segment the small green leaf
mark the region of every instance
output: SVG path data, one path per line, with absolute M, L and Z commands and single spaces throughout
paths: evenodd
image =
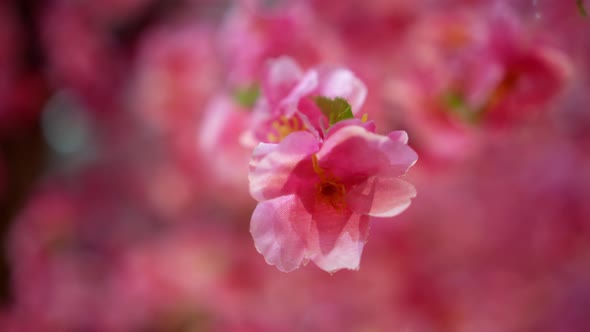
M 578 9 L 579 13 L 584 17 L 587 17 L 588 15 L 584 4 L 584 0 L 576 0 L 576 2 Z
M 338 122 L 346 119 L 350 119 L 354 118 L 352 111 L 351 106 L 344 98 L 338 97 L 333 99 L 323 96 L 319 96 L 315 98 L 315 104 L 319 107 L 323 114 L 327 116 L 329 121 L 329 124 L 332 125 Z
M 252 83 L 252 85 L 239 88 L 235 89 L 233 96 L 235 101 L 241 106 L 248 108 L 252 108 L 255 104 L 259 97 L 260 93 L 260 89 L 258 85 Z

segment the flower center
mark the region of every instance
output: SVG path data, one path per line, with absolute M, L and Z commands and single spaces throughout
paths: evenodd
M 341 184 L 338 178 L 331 174 L 328 174 L 324 169 L 319 166 L 317 156 L 313 153 L 312 158 L 314 172 L 319 176 L 320 180 L 316 185 L 316 202 L 326 204 L 331 206 L 341 212 L 346 206 L 345 196 L 346 192 L 345 186 Z
M 304 129 L 302 124 L 299 118 L 295 116 L 289 118 L 283 115 L 279 119 L 274 121 L 271 123 L 272 131 L 268 135 L 268 139 L 270 143 L 276 143 L 281 141 L 292 132 L 299 131 Z
M 339 190 L 338 186 L 336 184 L 329 182 L 323 182 L 325 183 L 321 183 L 319 189 L 320 189 L 320 193 L 324 196 L 332 196 L 338 194 Z

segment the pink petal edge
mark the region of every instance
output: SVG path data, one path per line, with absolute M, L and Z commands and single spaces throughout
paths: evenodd
M 298 268 L 305 260 L 307 247 L 306 242 L 307 235 L 311 222 L 311 216 L 305 209 L 298 198 L 294 195 L 287 195 L 263 202 L 259 203 L 253 213 L 250 226 L 250 231 L 254 240 L 257 251 L 263 255 L 267 263 L 271 265 L 275 265 L 278 269 L 284 272 L 289 272 Z
M 254 150 L 250 163 L 250 171 L 249 175 L 250 191 L 253 198 L 259 201 L 263 201 L 292 193 L 284 187 L 298 163 L 318 150 L 319 143 L 316 137 L 309 132 L 300 131 L 289 134 L 284 140 L 277 144 L 260 143 Z
M 370 178 L 362 184 L 355 187 L 350 190 L 347 195 L 347 202 L 352 210 L 358 213 L 365 214 L 375 217 L 392 217 L 401 213 L 409 207 L 412 199 L 416 196 L 416 190 L 414 186 L 408 182 L 402 179 L 393 177 L 383 177 L 375 176 Z

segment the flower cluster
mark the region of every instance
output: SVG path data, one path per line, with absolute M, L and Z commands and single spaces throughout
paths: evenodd
M 303 74 L 290 59 L 280 59 L 272 63 L 264 84 L 262 98 L 256 110 L 262 119 L 254 130 L 258 133 L 267 131 L 266 140 L 255 148 L 250 163 L 250 193 L 259 202 L 252 216 L 251 231 L 256 247 L 265 257 L 267 262 L 284 271 L 290 271 L 311 260 L 322 269 L 331 272 L 344 268 L 358 269 L 362 251 L 368 235 L 370 217 L 393 217 L 407 208 L 416 193 L 412 185 L 400 178 L 417 160 L 417 154 L 407 145 L 408 137 L 404 131 L 395 131 L 386 136 L 375 133 L 375 124 L 365 116 L 361 119 L 354 118 L 353 114 L 358 113 L 366 94 L 364 86 L 351 72 L 341 69 L 311 70 Z

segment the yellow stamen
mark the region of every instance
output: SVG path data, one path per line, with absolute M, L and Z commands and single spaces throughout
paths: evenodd
M 272 122 L 270 126 L 274 129 L 274 133 L 269 133 L 268 136 L 269 141 L 274 143 L 279 142 L 291 133 L 297 131 L 303 130 L 302 124 L 299 119 L 295 116 L 289 118 L 283 115 L 279 119 Z
M 361 121 L 364 123 L 368 121 L 368 113 L 364 113 L 366 114 L 362 114 L 364 115 L 362 116 Z
M 278 142 L 279 140 L 279 138 L 275 135 L 273 133 L 269 133 L 268 136 L 268 141 L 271 142 Z
M 324 180 L 325 178 L 324 170 L 319 166 L 318 160 L 316 154 L 312 154 L 312 161 L 314 172 L 319 175 L 320 179 Z

